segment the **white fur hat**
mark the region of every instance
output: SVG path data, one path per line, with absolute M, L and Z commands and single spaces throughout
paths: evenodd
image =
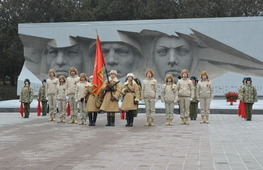
M 128 78 L 130 76 L 134 78 L 134 74 L 132 73 L 128 73 L 127 76 Z
M 111 69 L 110 74 L 115 74 L 117 77 L 117 71 L 116 70 L 112 70 Z

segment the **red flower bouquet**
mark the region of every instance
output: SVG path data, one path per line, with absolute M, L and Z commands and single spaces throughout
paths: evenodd
M 228 103 L 229 101 L 231 105 L 232 105 L 234 101 L 235 103 L 238 98 L 238 93 L 230 91 L 231 92 L 227 92 L 225 95 L 225 97 Z

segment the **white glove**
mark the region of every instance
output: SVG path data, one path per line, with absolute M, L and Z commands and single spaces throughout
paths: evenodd
M 75 99 L 75 102 L 78 102 L 78 99 Z
M 46 100 L 48 100 L 48 97 L 46 97 Z

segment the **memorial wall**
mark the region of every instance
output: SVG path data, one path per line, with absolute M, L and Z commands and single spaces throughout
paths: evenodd
M 133 72 L 140 80 L 145 78 L 144 71 L 149 67 L 153 69 L 155 73 L 155 77 L 162 85 L 166 74 L 173 74 L 176 79 L 183 68 L 189 69 L 191 75 L 199 76 L 201 71 L 208 71 L 209 77 L 213 82 L 216 96 L 222 96 L 229 91 L 237 91 L 242 82 L 243 78 L 248 76 L 252 77 L 253 84 L 257 87 L 258 94 L 262 96 L 263 94 L 262 84 L 263 80 L 263 36 L 262 32 L 263 28 L 263 17 L 252 17 L 248 18 L 218 18 L 184 19 L 146 20 L 124 21 L 84 22 L 19 24 L 19 35 L 24 47 L 24 51 L 25 63 L 18 79 L 18 95 L 25 78 L 29 78 L 36 94 L 42 80 L 47 78 L 47 73 L 50 68 L 54 68 L 58 74 L 68 75 L 68 71 L 69 67 L 73 66 L 77 68 L 79 73 L 83 72 L 90 76 L 93 74 L 93 69 L 95 53 L 96 29 L 100 38 L 103 52 L 107 65 L 108 72 L 112 69 L 117 70 L 119 79 L 124 83 L 127 73 Z

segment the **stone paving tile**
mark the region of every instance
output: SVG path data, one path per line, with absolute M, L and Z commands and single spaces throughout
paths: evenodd
M 200 124 L 199 121 L 190 121 L 190 126 L 180 125 L 179 115 L 175 115 L 175 121 L 174 126 L 165 126 L 165 120 L 164 115 L 156 114 L 156 127 L 144 127 L 145 119 L 145 114 L 139 114 L 135 120 L 134 127 L 125 127 L 125 120 L 121 120 L 116 116 L 116 127 L 105 127 L 106 119 L 106 115 L 101 113 L 98 117 L 97 127 L 93 127 L 76 125 L 62 124 L 47 121 L 48 117 L 37 117 L 35 113 L 31 114 L 30 119 L 24 119 L 20 118 L 18 113 L 0 113 L 0 169 L 7 170 L 25 169 L 28 170 L 54 169 L 58 170 L 71 169 L 77 170 L 92 169 L 113 169 L 124 170 L 135 169 L 140 170 L 149 169 L 153 170 L 157 169 L 178 170 L 176 169 L 190 170 L 194 169 L 201 170 L 220 170 L 263 169 L 263 138 L 262 134 L 263 124 L 263 115 L 255 115 L 252 122 L 245 121 L 235 115 L 211 115 L 210 124 Z

